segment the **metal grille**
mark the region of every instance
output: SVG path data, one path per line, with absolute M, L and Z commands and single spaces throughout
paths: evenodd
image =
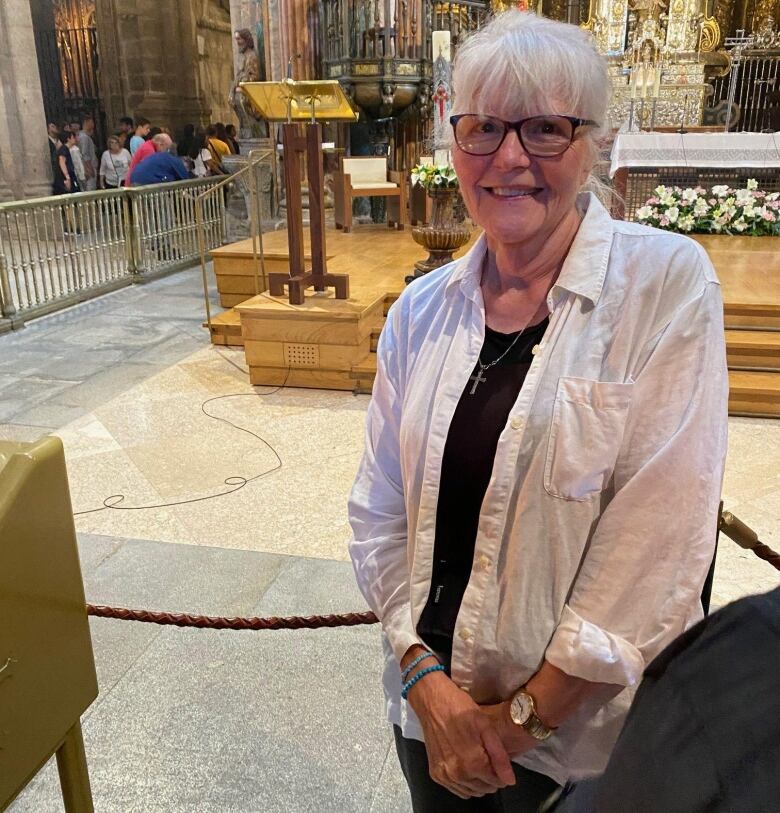
M 758 132 L 776 130 L 772 125 L 773 108 L 780 108 L 780 84 L 778 84 L 778 73 L 780 69 L 780 51 L 746 52 L 740 64 L 734 100 L 739 109 L 739 116 L 736 126 L 737 131 Z M 729 79 L 728 75 L 714 79 L 714 94 L 708 104 L 713 107 L 728 100 Z
M 97 34 L 95 19 L 95 0 L 32 0 L 31 7 L 37 55 L 45 112 L 48 120 L 59 124 L 77 119 L 84 114 L 90 114 L 94 118 L 100 147 L 105 143 L 105 117 L 102 109 L 98 77 L 99 65 Z

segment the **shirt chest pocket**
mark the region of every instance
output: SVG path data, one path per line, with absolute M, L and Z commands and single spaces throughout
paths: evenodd
M 549 494 L 562 499 L 582 501 L 603 490 L 611 477 L 620 447 L 633 389 L 633 383 L 604 382 L 578 378 L 560 377 L 553 410 L 545 464 L 544 487 Z

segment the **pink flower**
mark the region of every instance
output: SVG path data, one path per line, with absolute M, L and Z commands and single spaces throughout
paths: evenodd
M 660 199 L 658 197 L 654 196 L 647 200 L 646 205 L 657 205 L 660 203 Z
M 665 215 L 663 215 L 660 219 L 660 226 L 663 227 L 667 226 L 671 223 L 670 222 L 669 218 Z
M 709 205 L 712 206 L 716 205 L 717 201 L 715 198 L 710 198 L 708 201 Z
M 766 221 L 770 222 L 774 222 L 777 220 L 777 216 L 772 212 L 766 211 L 768 212 L 764 212 L 762 216 Z

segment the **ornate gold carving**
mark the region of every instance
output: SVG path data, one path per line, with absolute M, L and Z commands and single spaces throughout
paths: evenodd
M 706 17 L 702 25 L 699 48 L 703 52 L 713 52 L 720 45 L 722 33 L 716 17 Z
M 395 75 L 404 76 L 419 76 L 419 71 L 418 66 L 412 63 L 400 63 L 395 65 L 393 72 Z
M 380 72 L 378 63 L 353 63 L 352 72 L 355 75 L 379 75 Z

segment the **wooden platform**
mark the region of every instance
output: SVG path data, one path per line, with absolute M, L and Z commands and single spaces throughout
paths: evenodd
M 383 226 L 360 226 L 350 233 L 327 231 L 328 270 L 350 274 L 350 298 L 339 302 L 331 293 L 309 293 L 303 306 L 290 306 L 286 299 L 271 297 L 266 293 L 243 300 L 238 307 L 212 319 L 212 342 L 219 344 L 244 345 L 252 383 L 337 389 L 370 392 L 376 367 L 376 345 L 386 311 L 405 286 L 404 279 L 426 252 L 412 240 L 410 229 L 398 233 Z M 734 415 L 780 416 L 780 250 L 774 248 L 779 238 L 697 237 L 711 256 L 722 284 L 731 386 L 730 411 Z M 251 260 L 251 239 L 212 252 L 224 278 L 244 276 L 245 282 L 255 283 L 247 268 Z M 264 235 L 265 254 L 278 264 L 273 270 L 286 266 L 286 231 Z

